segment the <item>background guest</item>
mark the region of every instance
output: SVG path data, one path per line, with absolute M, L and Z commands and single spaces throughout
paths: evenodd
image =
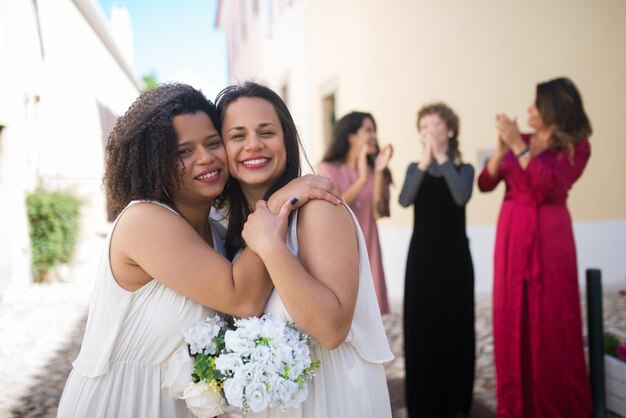
M 535 98 L 528 110 L 528 125 L 535 131 L 521 135 L 516 122 L 502 113 L 496 116 L 498 135 L 495 152 L 480 175 L 478 184 L 481 191 L 492 191 L 501 179 L 505 181 L 506 189 L 497 227 L 495 247 L 493 305 L 495 357 L 497 379 L 498 417 L 590 417 L 591 401 L 583 349 L 576 254 L 571 218 L 566 205 L 569 190 L 582 173 L 591 154 L 588 139 L 592 132 L 579 92 L 568 78 L 558 78 L 537 85 Z
M 405 207 L 414 205 L 414 228 L 407 259 L 404 299 L 404 343 L 406 378 L 406 400 L 409 417 L 453 417 L 467 415 L 471 407 L 474 375 L 475 343 L 474 324 L 474 280 L 473 265 L 466 234 L 465 207 L 471 196 L 474 174 L 473 166 L 462 162 L 458 147 L 459 119 L 452 109 L 441 102 L 421 107 L 417 117 L 417 128 L 423 140 L 424 151 L 422 161 L 409 165 L 400 195 L 400 204 Z
M 365 237 L 376 293 L 381 314 L 389 314 L 389 305 L 382 260 L 382 256 L 376 220 L 390 215 L 389 208 L 389 186 L 392 180 L 388 165 L 393 153 L 393 148 L 389 143 L 380 149 L 378 144 L 376 122 L 371 114 L 362 112 L 351 112 L 340 119 L 335 125 L 333 141 L 327 151 L 319 168 L 319 173 L 332 179 L 343 193 L 344 199 L 356 215 Z

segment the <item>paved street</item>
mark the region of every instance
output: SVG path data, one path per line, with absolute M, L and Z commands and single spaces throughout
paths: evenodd
M 101 236 L 84 242 L 72 268 L 58 273 L 68 280 L 32 286 L 3 296 L 0 302 L 0 386 L 0 417 L 55 417 L 57 405 L 73 360 L 77 355 L 84 329 L 88 304 L 102 241 Z M 474 406 L 472 412 L 472 418 L 494 417 L 495 398 L 494 387 L 493 350 L 491 331 L 490 301 L 479 297 L 476 304 L 477 363 Z M 387 374 L 394 412 L 394 418 L 406 418 L 404 404 L 401 317 L 395 313 L 384 318 L 389 339 L 396 359 L 386 365 Z M 605 327 L 613 327 L 626 331 L 626 299 L 619 296 L 615 288 L 604 292 Z M 397 312 L 401 309 L 397 303 L 393 306 Z

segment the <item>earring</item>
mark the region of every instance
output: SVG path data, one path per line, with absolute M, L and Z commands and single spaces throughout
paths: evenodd
M 165 194 L 170 201 L 172 201 L 172 200 L 167 191 L 164 185 L 162 183 L 162 188 Z
M 455 137 L 454 136 L 454 132 L 453 131 L 449 131 L 448 133 L 448 137 L 451 138 Z

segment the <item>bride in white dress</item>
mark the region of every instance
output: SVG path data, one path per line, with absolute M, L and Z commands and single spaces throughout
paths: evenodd
M 286 410 L 269 409 L 260 413 L 247 413 L 244 417 L 337 418 L 391 418 L 391 409 L 383 363 L 393 358 L 384 330 L 377 303 L 364 240 L 357 221 L 346 205 L 335 206 L 323 201 L 311 201 L 304 205 L 288 219 L 288 211 L 282 209 L 277 216 L 270 212 L 265 201 L 275 190 L 300 174 L 298 138 L 294 123 L 284 102 L 271 90 L 254 82 L 230 87 L 218 95 L 217 105 L 220 112 L 222 137 L 227 151 L 232 189 L 227 245 L 230 253 L 244 245 L 240 238 L 263 260 L 275 287 L 265 310 L 285 320 L 292 320 L 312 337 L 311 356 L 321 361 L 321 366 L 308 384 L 308 397 L 300 407 Z M 279 208 L 269 202 L 274 213 Z
M 225 152 L 219 133 L 215 127 L 218 121 L 215 106 L 198 91 L 187 85 L 168 83 L 141 96 L 117 123 L 107 145 L 106 185 L 108 194 L 117 210 L 121 212 L 105 242 L 81 350 L 66 384 L 58 409 L 58 417 L 192 417 L 183 400 L 173 398 L 163 386 L 167 362 L 183 343 L 182 330 L 218 311 L 238 316 L 260 315 L 273 286 L 259 258 L 248 250 L 232 265 L 223 255 L 223 227 L 208 218 L 214 199 L 222 193 L 228 177 L 228 169 Z M 304 191 L 303 201 L 316 194 L 323 198 L 328 192 L 327 185 L 311 177 L 306 184 L 287 193 Z

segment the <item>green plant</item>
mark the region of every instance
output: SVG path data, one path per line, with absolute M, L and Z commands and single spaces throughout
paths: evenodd
M 615 357 L 617 356 L 616 353 L 617 348 L 620 344 L 620 342 L 618 338 L 614 335 L 609 333 L 605 333 L 604 336 L 604 341 L 605 353 Z
M 75 251 L 78 233 L 79 217 L 81 202 L 75 195 L 67 191 L 52 191 L 38 185 L 35 191 L 28 195 L 26 201 L 29 224 L 29 230 L 32 253 L 32 269 L 35 280 L 39 282 L 47 279 L 52 269 L 57 266 L 71 261 Z

